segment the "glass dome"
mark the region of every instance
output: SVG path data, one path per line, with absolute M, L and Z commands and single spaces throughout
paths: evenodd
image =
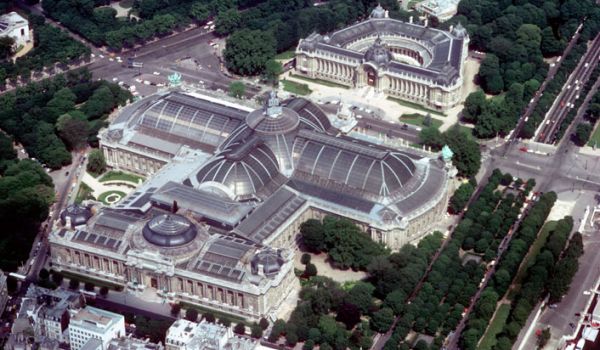
M 195 225 L 186 218 L 180 215 L 174 214 L 162 214 L 157 216 L 156 216 L 146 223 L 143 229 L 143 237 L 149 242 L 158 246 L 165 247 L 171 247 L 183 245 L 190 242 L 197 236 L 197 231 Z

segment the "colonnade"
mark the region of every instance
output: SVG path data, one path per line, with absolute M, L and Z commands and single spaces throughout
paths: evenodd
M 393 94 L 400 94 L 409 97 L 413 99 L 429 99 L 429 87 L 423 84 L 418 83 L 396 78 L 389 78 L 389 83 L 387 89 L 389 89 L 389 92 Z
M 407 56 L 417 61 L 418 63 L 422 65 L 424 61 L 423 60 L 422 56 L 418 53 L 412 50 L 396 47 L 391 47 L 390 50 L 393 53 L 402 55 Z
M 355 69 L 353 67 L 327 60 L 318 58 L 315 59 L 316 69 L 316 74 L 326 75 L 337 80 L 349 82 L 353 80 L 354 74 Z

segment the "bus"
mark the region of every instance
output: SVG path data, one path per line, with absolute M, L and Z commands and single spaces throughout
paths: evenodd
M 85 289 L 80 289 L 80 293 L 87 299 L 92 300 L 96 299 L 97 293 L 89 291 L 83 290 Z
M 19 281 L 24 281 L 26 280 L 26 276 L 24 275 L 13 272 L 11 272 L 10 274 L 9 272 L 9 277 L 12 277 L 18 280 Z

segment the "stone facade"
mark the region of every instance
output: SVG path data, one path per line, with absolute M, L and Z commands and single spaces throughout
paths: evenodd
M 384 95 L 420 104 L 434 109 L 445 110 L 456 106 L 461 100 L 461 88 L 463 83 L 464 63 L 467 57 L 469 39 L 463 27 L 449 33 L 412 24 L 405 23 L 375 14 L 368 20 L 325 36 L 314 34 L 300 41 L 296 51 L 296 74 L 310 78 L 328 81 L 352 88 L 371 88 Z M 431 39 L 423 40 L 412 34 L 420 30 L 430 33 Z M 371 22 L 376 22 L 381 29 L 372 29 Z

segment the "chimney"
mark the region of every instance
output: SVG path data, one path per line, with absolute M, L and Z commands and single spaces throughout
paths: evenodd
M 388 10 L 385 10 L 384 14 L 385 13 L 384 17 L 387 18 L 389 18 L 389 11 Z
M 172 213 L 177 213 L 178 209 L 178 205 L 176 200 L 173 200 L 172 208 L 171 209 Z
M 450 34 L 453 30 L 454 26 L 452 24 L 449 28 L 449 29 Z
M 424 26 L 427 27 L 428 25 L 428 19 L 427 17 L 424 21 Z
M 409 23 L 412 24 L 413 24 L 413 16 L 410 16 L 409 19 Z

